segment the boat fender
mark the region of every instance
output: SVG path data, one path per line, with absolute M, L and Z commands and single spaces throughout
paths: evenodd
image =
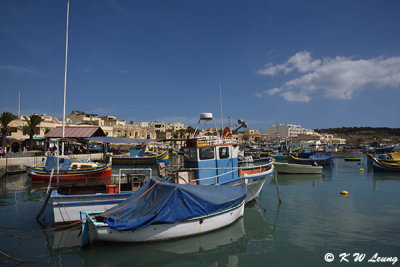
M 350 193 L 348 191 L 344 190 L 343 190 L 339 193 L 342 195 L 348 196 L 347 195 Z
M 360 168 L 360 172 L 363 173 L 364 171 L 364 169 L 362 168 Z
M 223 137 L 226 138 L 232 139 L 232 135 L 233 131 L 232 133 L 232 128 L 228 126 L 227 128 L 226 126 L 223 132 Z

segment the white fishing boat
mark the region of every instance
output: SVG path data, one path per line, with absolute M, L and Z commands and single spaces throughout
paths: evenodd
M 207 186 L 175 184 L 150 180 L 139 190 L 123 203 L 103 213 L 81 212 L 82 222 L 82 246 L 96 241 L 117 242 L 142 242 L 167 240 L 200 234 L 219 229 L 233 223 L 244 214 L 244 201 L 246 194 L 246 185 L 232 186 Z
M 214 184 L 223 185 L 231 185 L 246 184 L 248 189 L 245 201 L 247 203 L 258 197 L 266 181 L 271 179 L 274 171 L 272 160 L 264 164 L 247 166 L 239 166 L 238 160 L 240 143 L 233 137 L 233 133 L 247 123 L 237 120 L 242 125 L 234 131 L 230 126 L 225 128 L 222 136 L 210 136 L 194 137 L 187 140 L 184 149 L 184 167 L 177 172 L 177 176 L 186 183 L 202 185 L 210 185 Z M 212 120 L 212 113 L 202 113 L 199 122 Z
M 317 166 L 300 164 L 296 164 L 277 162 L 273 162 L 273 164 L 277 172 L 277 173 L 294 174 L 318 174 L 322 173 L 323 167 L 321 166 Z

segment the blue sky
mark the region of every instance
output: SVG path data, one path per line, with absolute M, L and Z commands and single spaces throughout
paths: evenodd
M 266 127 L 277 122 L 299 124 L 306 128 L 321 128 L 351 126 L 375 126 L 400 127 L 399 105 L 400 93 L 400 1 L 319 1 L 194 1 L 189 0 L 175 1 L 155 0 L 133 1 L 111 0 L 85 1 L 71 0 L 70 11 L 67 93 L 67 113 L 75 109 L 102 115 L 114 115 L 121 119 L 139 121 L 178 121 L 194 125 L 201 112 L 211 112 L 220 119 L 219 83 L 222 85 L 224 120 L 230 115 L 232 121 L 240 118 L 249 122 L 249 127 L 265 131 Z M 43 113 L 62 118 L 66 14 L 66 0 L 36 1 L 19 0 L 15 1 L 3 1 L 0 11 L 0 111 L 18 112 L 18 92 L 21 92 L 22 114 Z

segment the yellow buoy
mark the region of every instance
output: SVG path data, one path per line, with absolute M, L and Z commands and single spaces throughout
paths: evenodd
M 364 169 L 362 168 L 360 168 L 360 172 L 364 172 Z
M 348 191 L 344 190 L 343 190 L 339 193 L 342 195 L 346 195 L 346 196 L 350 193 Z

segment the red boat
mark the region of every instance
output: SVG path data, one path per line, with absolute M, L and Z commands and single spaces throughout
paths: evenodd
M 76 182 L 95 183 L 99 183 L 109 184 L 111 181 L 112 167 L 112 163 L 102 164 L 90 162 L 73 162 L 69 159 L 59 158 L 59 164 L 55 163 L 57 159 L 53 157 L 48 157 L 46 161 L 45 167 L 27 167 L 27 171 L 31 176 L 32 181 L 49 181 L 51 175 L 52 169 L 53 171 L 52 182 Z M 57 175 L 57 169 L 59 170 Z

